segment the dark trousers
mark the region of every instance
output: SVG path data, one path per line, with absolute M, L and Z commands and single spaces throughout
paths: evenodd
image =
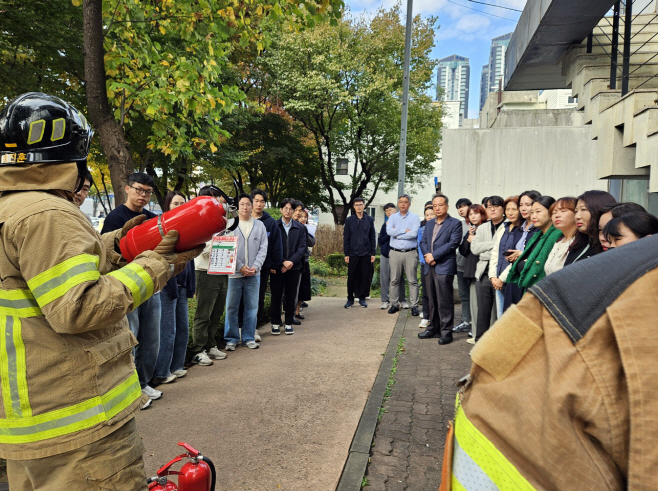
M 485 274 L 482 279 L 476 283 L 477 301 L 478 308 L 475 341 L 479 340 L 489 328 L 492 322 L 492 309 L 495 309 L 495 290 L 492 285 L 490 278 Z
M 461 301 L 462 322 L 466 322 L 471 323 L 472 321 L 471 317 L 470 300 L 470 280 L 463 277 L 463 272 L 458 272 L 458 286 L 459 294 Z
M 452 330 L 454 326 L 454 310 L 453 285 L 454 275 L 445 275 L 437 274 L 432 266 L 426 278 L 426 284 L 428 287 L 429 311 L 431 326 L 429 330 L 435 334 L 439 334 L 443 337 L 452 337 Z
M 352 301 L 356 298 L 361 299 L 365 299 L 369 296 L 372 277 L 372 270 L 371 256 L 349 256 L 347 288 L 347 298 Z
M 258 305 L 257 324 L 258 326 L 258 321 L 264 319 L 266 315 L 264 311 L 264 301 L 265 295 L 267 288 L 267 283 L 270 276 L 270 268 L 266 269 L 262 269 L 260 273 L 260 279 L 259 296 Z M 244 302 L 241 296 L 238 318 L 238 323 L 241 328 L 243 323 L 244 307 Z
M 271 324 L 276 325 L 281 325 L 281 305 L 283 300 L 284 304 L 285 318 L 285 325 L 291 325 L 295 312 L 296 306 L 295 302 L 301 274 L 301 270 L 290 270 L 285 273 L 278 272 L 270 276 L 271 301 L 270 312 Z
M 521 299 L 525 293 L 525 289 L 513 283 L 509 283 L 504 285 L 504 301 L 503 312 L 513 305 L 518 303 Z
M 429 273 L 427 274 L 424 273 L 424 266 L 421 265 L 421 276 L 422 298 L 422 318 L 428 320 L 430 319 L 429 302 L 428 289 Z

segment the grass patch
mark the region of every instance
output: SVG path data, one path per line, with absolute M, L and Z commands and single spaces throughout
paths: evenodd
M 406 340 L 405 338 L 400 338 L 393 361 L 382 403 L 379 409 L 378 421 L 383 415 L 386 411 L 384 407 L 385 403 L 390 397 L 393 385 L 396 383 L 394 376 L 397 371 L 397 367 L 399 356 L 404 350 L 404 344 Z
M 364 476 L 362 479 L 361 488 L 363 488 L 369 485 L 369 480 L 367 476 Z

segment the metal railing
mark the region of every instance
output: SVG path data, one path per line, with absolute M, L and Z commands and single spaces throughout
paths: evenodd
M 611 16 L 607 16 L 602 19 L 612 28 L 610 37 L 599 23 L 587 39 L 587 53 L 592 53 L 595 41 L 602 50 L 610 59 L 610 83 L 609 87 L 612 91 L 617 89 L 618 75 L 621 71 L 621 93 L 622 97 L 628 93 L 631 76 L 658 56 L 658 52 L 630 71 L 631 58 L 649 43 L 658 37 L 658 32 L 655 33 L 633 51 L 631 43 L 633 39 L 658 18 L 658 13 L 637 32 L 632 33 L 632 26 L 633 18 L 643 14 L 649 6 L 653 5 L 653 2 L 646 3 L 640 11 L 635 14 L 633 7 L 637 0 L 616 0 L 613 7 Z M 642 83 L 635 87 L 636 90 L 658 76 L 658 72 L 646 78 Z M 603 37 L 607 38 L 610 43 L 610 52 L 599 40 Z M 621 68 L 618 61 L 620 55 L 622 60 Z M 623 32 L 619 25 L 623 23 Z

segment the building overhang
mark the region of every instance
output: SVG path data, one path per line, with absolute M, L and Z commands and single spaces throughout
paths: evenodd
M 520 90 L 566 89 L 566 79 L 558 62 L 563 53 L 571 46 L 582 42 L 611 8 L 615 0 L 528 0 L 511 39 L 505 57 L 505 90 L 513 91 Z

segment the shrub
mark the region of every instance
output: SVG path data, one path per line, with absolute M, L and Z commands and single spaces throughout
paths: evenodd
M 331 273 L 330 267 L 328 266 L 326 262 L 322 261 L 322 260 L 311 257 L 309 263 L 310 267 L 310 271 L 312 275 L 323 276 L 329 276 Z
M 320 278 L 313 276 L 311 278 L 311 290 L 312 296 L 318 296 L 324 289 L 327 285 L 326 281 Z
M 281 214 L 280 209 L 279 209 L 275 207 L 273 208 L 268 208 L 263 211 L 265 211 L 273 218 L 276 220 L 279 220 L 277 219 L 281 218 Z
M 347 263 L 345 263 L 345 257 L 343 253 L 334 253 L 326 256 L 325 261 L 332 269 L 338 273 L 343 272 L 347 269 Z
M 328 225 L 321 225 L 317 227 L 316 236 L 316 244 L 313 248 L 313 256 L 323 258 L 331 254 L 339 253 L 343 253 L 343 225 L 338 225 L 334 226 Z

